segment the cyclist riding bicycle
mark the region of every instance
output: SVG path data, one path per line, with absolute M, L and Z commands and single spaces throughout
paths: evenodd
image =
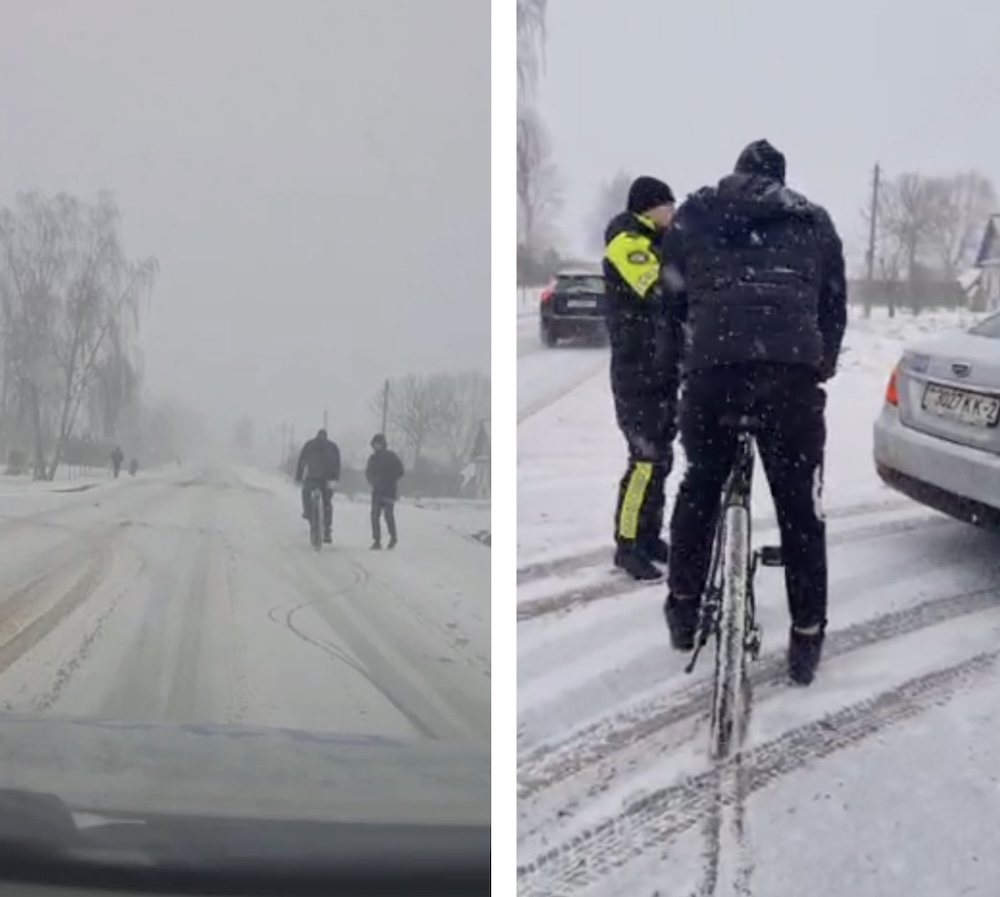
M 304 444 L 301 450 L 296 470 L 295 482 L 302 485 L 302 517 L 310 521 L 310 493 L 317 484 L 321 488 L 325 523 L 324 542 L 328 543 L 332 542 L 332 489 L 331 484 L 336 485 L 339 481 L 341 470 L 341 459 L 338 445 L 328 438 L 326 429 L 320 429 L 315 437 Z
M 736 455 L 738 433 L 724 424 L 723 416 L 750 415 L 759 422 L 755 437 L 774 501 L 780 531 L 791 625 L 788 653 L 789 674 L 795 683 L 810 684 L 819 663 L 827 620 L 827 558 L 825 524 L 819 504 L 825 443 L 825 392 L 821 385 L 834 375 L 847 319 L 843 245 L 827 212 L 785 186 L 785 157 L 766 141 L 756 141 L 743 150 L 732 174 L 692 195 L 679 209 L 672 228 L 664 235 L 663 252 L 672 338 L 667 363 L 683 362 L 684 380 L 678 426 L 688 464 L 676 499 L 670 527 L 671 559 L 665 615 L 675 649 L 693 649 L 721 492 Z

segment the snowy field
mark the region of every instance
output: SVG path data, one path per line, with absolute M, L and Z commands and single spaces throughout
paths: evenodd
M 5 712 L 54 714 L 129 720 L 226 723 L 487 743 L 490 735 L 490 551 L 471 536 L 482 525 L 483 509 L 437 509 L 406 506 L 399 508 L 400 545 L 394 552 L 369 552 L 368 504 L 334 497 L 333 544 L 317 554 L 310 548 L 297 488 L 279 475 L 251 468 L 187 467 L 147 472 L 115 481 L 106 476 L 43 485 L 6 477 L 0 485 L 0 706 Z
M 519 319 L 518 537 L 519 891 L 525 895 L 685 897 L 690 894 L 752 894 L 756 897 L 995 894 L 1000 868 L 994 833 L 1000 816 L 1000 610 L 1000 538 L 940 516 L 881 486 L 871 461 L 871 429 L 882 403 L 888 375 L 906 341 L 973 322 L 973 315 L 886 316 L 877 312 L 871 320 L 852 317 L 839 376 L 829 387 L 825 504 L 830 546 L 830 621 L 824 665 L 811 689 L 785 686 L 783 660 L 788 624 L 781 571 L 763 570 L 758 585 L 765 651 L 755 670 L 755 709 L 742 782 L 748 790 L 744 836 L 734 840 L 713 825 L 711 774 L 706 758 L 709 661 L 688 678 L 681 656 L 669 651 L 661 611 L 664 586 L 640 587 L 611 570 L 612 515 L 625 447 L 613 424 L 605 351 L 563 347 L 544 351 L 526 319 Z M 756 539 L 774 537 L 773 511 L 762 476 L 755 492 Z M 730 865 L 711 889 L 711 857 Z M 736 868 L 749 878 L 748 888 L 730 891 Z M 681 457 L 667 487 L 671 500 L 684 462 Z

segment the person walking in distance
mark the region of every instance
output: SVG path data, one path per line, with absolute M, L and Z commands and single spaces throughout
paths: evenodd
M 669 186 L 656 178 L 641 175 L 630 186 L 626 210 L 611 220 L 606 230 L 603 265 L 606 295 L 605 310 L 610 346 L 610 377 L 617 422 L 627 444 L 628 464 L 620 483 L 615 516 L 615 565 L 636 580 L 657 580 L 663 576 L 653 562 L 667 563 L 670 549 L 662 537 L 665 482 L 673 463 L 672 445 L 676 430 L 677 371 L 668 369 L 661 354 L 667 338 L 658 240 L 673 218 L 675 198 Z
M 687 329 L 686 343 L 670 343 L 671 360 L 683 357 L 684 389 L 680 407 L 680 434 L 688 464 L 677 496 L 670 527 L 672 552 L 665 615 L 675 649 L 693 649 L 721 490 L 734 462 L 738 436 L 723 417 L 749 415 L 760 421 L 755 437 L 776 510 L 791 623 L 787 660 L 791 680 L 809 685 L 819 664 L 827 621 L 827 551 L 825 525 L 820 504 L 825 437 L 825 383 L 834 375 L 847 321 L 845 266 L 842 243 L 826 210 L 785 186 L 786 157 L 763 139 L 747 146 L 737 160 L 734 173 L 693 194 L 679 209 L 662 247 L 668 292 L 666 309 L 673 322 Z
M 373 437 L 370 444 L 373 451 L 366 464 L 366 478 L 371 488 L 371 508 L 372 550 L 381 550 L 381 519 L 384 514 L 389 537 L 387 548 L 392 549 L 397 545 L 397 528 L 394 509 L 398 496 L 398 482 L 404 475 L 404 467 L 398 455 L 388 448 L 386 437 L 380 433 Z

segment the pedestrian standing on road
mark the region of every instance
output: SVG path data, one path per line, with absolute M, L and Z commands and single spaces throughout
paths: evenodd
M 387 447 L 386 437 L 380 433 L 373 437 L 370 444 L 373 451 L 366 464 L 366 478 L 371 488 L 371 508 L 372 550 L 381 550 L 381 519 L 384 515 L 389 536 L 388 549 L 392 549 L 398 544 L 395 514 L 395 505 L 398 498 L 398 483 L 404 474 L 404 467 L 398 455 Z
M 662 537 L 665 482 L 673 463 L 672 445 L 676 430 L 677 372 L 668 368 L 663 359 L 667 320 L 664 313 L 659 241 L 673 217 L 675 198 L 668 184 L 655 178 L 641 175 L 631 184 L 626 210 L 613 218 L 606 229 L 603 265 L 606 294 L 605 310 L 611 354 L 610 377 L 617 421 L 628 448 L 627 470 L 621 479 L 615 515 L 615 565 L 637 580 L 648 581 L 663 577 L 655 562 L 667 563 L 670 549 Z
M 721 422 L 724 416 L 751 415 L 760 422 L 755 438 L 777 513 L 791 622 L 787 662 L 792 681 L 809 685 L 819 663 L 827 620 L 827 554 L 825 524 L 820 506 L 825 438 L 825 383 L 834 375 L 847 320 L 845 269 L 842 243 L 826 210 L 785 186 L 785 157 L 763 139 L 747 146 L 738 158 L 734 173 L 692 195 L 680 208 L 662 246 L 668 284 L 667 307 L 675 329 L 686 327 L 688 343 L 670 342 L 670 366 L 683 358 L 684 390 L 680 407 L 680 434 L 688 464 L 676 500 L 670 527 L 672 553 L 665 613 L 675 649 L 692 650 L 721 493 L 737 454 L 738 433 Z

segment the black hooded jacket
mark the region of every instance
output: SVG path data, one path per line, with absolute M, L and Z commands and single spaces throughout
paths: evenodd
M 366 478 L 371 488 L 373 497 L 383 499 L 396 500 L 398 496 L 398 483 L 405 473 L 403 465 L 398 455 L 387 448 L 376 448 L 368 459 L 365 472 Z
M 784 159 L 766 144 L 781 161 L 780 172 L 768 157 L 766 173 L 739 171 L 692 195 L 681 207 L 663 243 L 664 265 L 680 274 L 677 290 L 668 302 L 671 315 L 686 326 L 686 346 L 675 345 L 672 351 L 682 355 L 685 372 L 719 366 L 757 361 L 810 366 L 818 371 L 819 379 L 826 379 L 834 373 L 846 325 L 846 287 L 842 244 L 827 211 L 783 185 Z M 738 168 L 753 168 L 754 159 Z

